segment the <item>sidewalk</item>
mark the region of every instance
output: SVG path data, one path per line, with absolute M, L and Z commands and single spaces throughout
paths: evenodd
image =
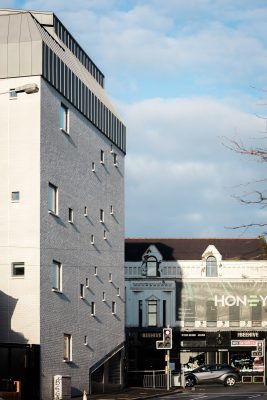
M 168 391 L 165 389 L 142 388 L 126 388 L 119 392 L 108 393 L 100 394 L 95 394 L 87 395 L 87 400 L 131 400 L 148 399 L 153 397 L 157 397 L 169 395 L 169 394 L 182 392 L 182 388 L 178 388 L 174 387 L 176 388 L 172 388 Z M 83 397 L 76 397 L 72 400 L 83 400 Z

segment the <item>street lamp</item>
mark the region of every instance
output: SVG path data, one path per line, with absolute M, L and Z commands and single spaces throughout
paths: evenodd
M 27 94 L 31 94 L 36 93 L 39 91 L 39 88 L 37 84 L 35 83 L 28 83 L 30 84 L 25 84 L 21 86 L 19 86 L 6 92 L 1 92 L 0 94 L 5 94 L 10 93 L 11 95 L 11 97 L 16 97 L 17 93 L 21 93 L 23 92 Z
M 26 84 L 18 87 L 13 90 L 17 93 L 24 92 L 27 94 L 31 94 L 36 93 L 39 91 L 38 85 L 34 83 L 29 83 L 31 84 Z

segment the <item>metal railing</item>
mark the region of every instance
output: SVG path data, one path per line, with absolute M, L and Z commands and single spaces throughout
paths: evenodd
M 146 388 L 159 388 L 166 387 L 167 383 L 167 375 L 166 375 L 164 370 L 137 370 L 133 371 L 128 371 L 128 379 L 130 386 L 142 386 Z

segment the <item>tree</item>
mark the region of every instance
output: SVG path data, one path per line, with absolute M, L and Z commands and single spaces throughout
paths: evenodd
M 240 195 L 234 195 L 233 197 L 238 200 L 241 204 L 250 205 L 257 205 L 261 208 L 267 207 L 267 186 L 265 190 L 267 178 L 257 180 L 256 178 L 253 182 L 248 182 L 240 185 L 247 189 Z M 225 146 L 231 150 L 243 156 L 248 156 L 253 157 L 255 161 L 263 163 L 267 162 L 267 149 L 263 147 L 254 146 L 256 147 L 248 147 L 243 144 L 242 141 L 236 140 L 230 140 Z M 242 224 L 242 225 L 231 227 L 231 229 L 240 229 L 242 228 L 246 230 L 253 226 L 255 227 L 264 228 L 262 234 L 265 235 L 267 234 L 267 220 L 262 222 L 251 222 Z M 263 138 L 267 141 L 267 136 Z

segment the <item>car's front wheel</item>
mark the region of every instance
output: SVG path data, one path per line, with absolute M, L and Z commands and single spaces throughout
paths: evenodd
M 192 377 L 190 376 L 185 379 L 185 383 L 187 387 L 193 387 L 195 384 L 195 379 Z
M 236 378 L 233 376 L 229 376 L 225 379 L 224 384 L 226 386 L 234 386 L 236 382 Z

